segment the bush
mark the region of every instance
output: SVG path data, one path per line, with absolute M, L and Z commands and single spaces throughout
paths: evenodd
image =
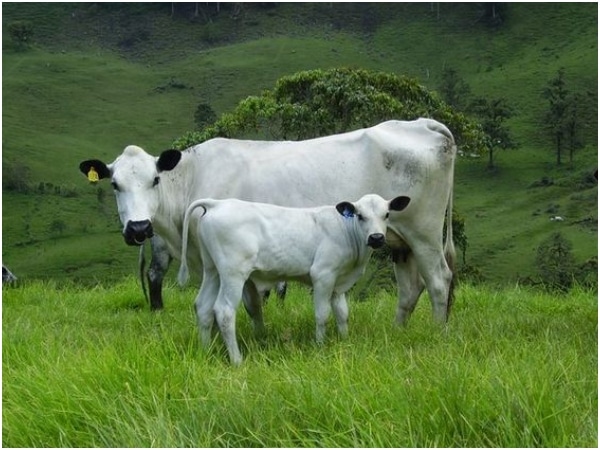
M 213 124 L 217 120 L 217 116 L 215 112 L 209 104 L 205 103 L 200 103 L 197 108 L 194 114 L 194 120 L 196 124 L 198 130 L 201 130 L 207 126 Z
M 7 29 L 12 42 L 14 43 L 17 48 L 22 49 L 26 48 L 30 46 L 32 41 L 34 29 L 32 23 L 28 21 L 14 21 L 9 23 Z
M 536 261 L 536 265 L 542 282 L 549 290 L 567 291 L 571 288 L 574 282 L 576 271 L 576 265 L 574 257 L 572 253 L 572 245 L 570 241 L 563 236 L 560 232 L 556 232 L 542 242 L 537 250 Z
M 30 171 L 29 167 L 20 163 L 7 163 L 3 164 L 2 175 L 2 188 L 6 191 L 25 193 L 29 192 L 31 188 L 29 183 Z

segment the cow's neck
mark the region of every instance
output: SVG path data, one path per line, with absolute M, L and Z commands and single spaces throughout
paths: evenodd
M 196 199 L 192 198 L 194 179 L 193 158 L 189 158 L 184 151 L 184 156 L 178 166 L 173 171 L 161 173 L 161 180 L 159 186 L 159 194 L 160 196 L 159 207 L 153 221 L 154 230 L 166 241 L 172 255 L 180 260 L 181 251 L 183 220 L 186 208 L 192 201 Z

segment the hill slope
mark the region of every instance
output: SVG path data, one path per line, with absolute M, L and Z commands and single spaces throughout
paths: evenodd
M 509 125 L 521 148 L 498 155 L 499 171 L 488 172 L 482 160 L 460 160 L 456 166 L 456 208 L 465 218 L 470 245 L 467 256 L 491 281 L 534 275 L 533 259 L 540 240 L 559 228 L 572 242 L 579 262 L 597 255 L 597 187 L 586 181 L 597 164 L 597 7 L 592 4 L 506 4 L 501 26 L 487 26 L 477 5 L 441 5 L 439 15 L 426 4 L 282 4 L 269 9 L 247 4 L 242 11 L 202 9 L 195 18 L 193 5 L 175 4 L 175 14 L 171 16 L 170 4 L 13 4 L 3 4 L 3 259 L 21 277 L 66 277 L 86 280 L 116 278 L 132 272 L 138 252 L 123 245 L 110 186 L 88 187 L 76 168 L 80 160 L 93 156 L 110 161 L 128 144 L 135 143 L 156 154 L 184 132 L 193 128 L 193 113 L 199 102 L 208 102 L 218 114 L 229 110 L 242 99 L 272 86 L 278 77 L 304 69 L 349 66 L 387 71 L 414 76 L 430 89 L 437 88 L 444 67 L 456 68 L 477 96 L 506 97 L 517 113 Z M 575 155 L 575 167 L 554 168 L 551 142 L 541 125 L 545 106 L 540 93 L 560 67 L 565 67 L 569 89 L 586 94 L 582 109 L 586 126 L 581 134 L 586 146 Z M 18 53 L 9 44 L 5 24 L 25 18 L 34 24 L 36 44 L 33 50 Z M 545 176 L 555 181 L 550 187 L 528 188 Z M 552 213 L 566 216 L 561 224 L 548 221 Z

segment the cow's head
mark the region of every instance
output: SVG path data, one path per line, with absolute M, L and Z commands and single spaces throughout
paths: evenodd
M 153 236 L 152 221 L 158 209 L 159 203 L 158 187 L 160 180 L 160 172 L 172 170 L 181 160 L 181 152 L 174 150 L 166 150 L 158 158 L 150 155 L 138 146 L 128 146 L 114 162 L 108 165 L 99 160 L 91 160 L 83 161 L 80 165 L 80 171 L 93 180 L 92 174 L 99 179 L 109 178 L 115 193 L 119 215 L 123 228 L 123 235 L 126 243 L 130 245 L 140 245 L 148 238 Z
M 342 202 L 336 205 L 337 210 L 346 220 L 353 220 L 360 236 L 365 238 L 365 244 L 373 248 L 380 248 L 385 242 L 385 237 L 387 229 L 387 224 L 390 211 L 401 211 L 405 209 L 410 202 L 410 198 L 405 196 L 398 196 L 390 201 L 386 201 L 378 195 L 370 194 L 363 197 L 356 202 Z

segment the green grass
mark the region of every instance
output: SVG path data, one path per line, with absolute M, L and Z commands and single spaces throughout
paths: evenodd
M 283 307 L 273 299 L 266 304 L 267 336 L 254 338 L 247 315 L 240 308 L 237 332 L 246 361 L 238 369 L 230 367 L 219 335 L 208 352 L 199 346 L 192 304 L 196 289 L 167 288 L 165 311 L 152 314 L 142 299 L 136 282 L 130 279 L 110 287 L 83 288 L 68 284 L 34 282 L 3 289 L 3 446 L 12 447 L 184 447 L 324 447 L 597 447 L 597 294 L 577 289 L 561 298 L 517 287 L 498 289 L 462 285 L 446 332 L 431 324 L 429 300 L 423 297 L 407 329 L 393 327 L 395 299 L 383 290 L 362 302 L 350 301 L 350 337 L 346 340 L 337 339 L 332 322 L 324 346 L 314 344 L 314 317 L 308 290 L 294 285 Z

